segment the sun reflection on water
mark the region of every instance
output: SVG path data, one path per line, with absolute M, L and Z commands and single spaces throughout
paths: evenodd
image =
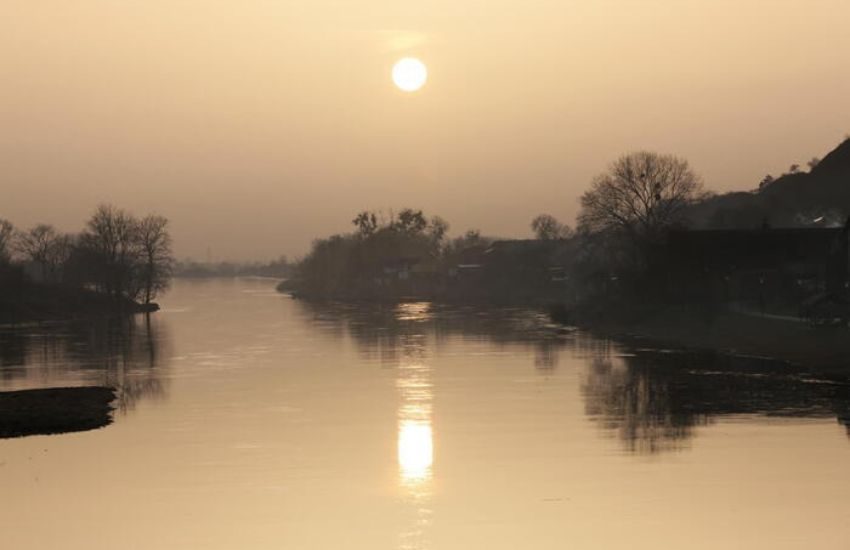
M 403 420 L 400 424 L 398 438 L 398 458 L 402 480 L 407 486 L 416 485 L 428 481 L 431 476 L 431 469 L 433 462 L 433 444 L 432 429 L 430 424 L 421 421 Z
M 403 498 L 411 505 L 412 518 L 409 527 L 400 533 L 400 549 L 419 549 L 428 547 L 427 535 L 431 521 L 432 511 L 431 507 L 433 468 L 435 458 L 432 419 L 433 385 L 431 367 L 424 356 L 424 341 L 411 334 L 404 347 L 404 358 L 399 365 L 396 383 L 399 395 L 397 446 L 397 456 L 399 472 L 399 487 Z M 404 316 L 413 322 L 429 315 L 427 307 L 418 305 L 395 312 L 399 316 Z
M 431 307 L 430 302 L 407 302 L 396 305 L 395 316 L 398 321 L 426 321 L 432 318 Z

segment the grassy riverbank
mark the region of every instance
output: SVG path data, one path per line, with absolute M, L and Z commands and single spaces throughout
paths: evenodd
M 6 438 L 33 435 L 44 435 L 91 430 L 105 426 L 112 422 L 111 413 L 113 409 L 111 404 L 115 397 L 114 389 L 107 387 L 68 387 L 0 392 L 0 438 Z

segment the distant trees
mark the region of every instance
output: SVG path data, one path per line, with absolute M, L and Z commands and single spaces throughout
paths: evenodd
M 434 269 L 439 262 L 449 227 L 448 223 L 440 217 L 428 217 L 420 210 L 405 208 L 398 212 L 387 215 L 371 211 L 362 211 L 353 218 L 354 232 L 314 241 L 311 251 L 297 266 L 295 277 L 301 281 L 303 291 L 321 296 L 330 296 L 344 292 L 354 295 L 369 292 L 388 272 L 404 273 L 414 265 L 419 269 Z
M 292 275 L 293 266 L 284 254 L 277 259 L 267 262 L 236 262 L 226 261 L 211 263 L 188 260 L 174 262 L 171 272 L 175 277 L 199 278 L 222 277 L 240 277 L 244 276 L 278 278 L 286 278 Z
M 493 239 L 481 235 L 480 231 L 476 230 L 468 230 L 464 234 L 448 240 L 443 245 L 440 256 L 444 268 L 449 269 L 464 261 L 464 254 L 470 251 L 482 251 L 492 244 Z
M 23 274 L 27 265 L 35 267 L 42 283 L 62 283 L 67 286 L 87 287 L 109 295 L 116 300 L 127 298 L 148 303 L 162 290 L 167 287 L 172 271 L 171 238 L 167 229 L 167 220 L 161 216 L 151 215 L 139 220 L 127 212 L 109 205 L 100 205 L 88 221 L 83 232 L 77 236 L 61 233 L 50 224 L 38 224 L 26 231 L 16 231 L 9 221 L 0 219 L 0 264 L 18 264 L 16 268 Z
M 638 152 L 625 155 L 616 160 L 607 171 L 594 179 L 589 190 L 581 196 L 581 210 L 578 218 L 580 229 L 585 232 L 614 232 L 624 234 L 636 242 L 651 241 L 658 237 L 664 229 L 680 221 L 685 208 L 704 196 L 702 179 L 692 171 L 687 161 L 670 155 L 663 155 L 651 152 Z
M 573 231 L 569 226 L 558 221 L 555 217 L 548 214 L 540 214 L 532 220 L 531 227 L 537 239 L 542 240 L 551 240 L 566 239 L 572 237 Z

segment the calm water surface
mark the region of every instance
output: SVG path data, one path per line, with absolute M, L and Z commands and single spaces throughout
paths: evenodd
M 0 333 L 0 389 L 109 383 L 121 389 L 113 425 L 90 432 L 0 440 L 0 547 L 12 549 L 438 549 L 719 549 L 850 549 L 849 402 L 847 384 L 759 361 L 639 349 L 556 329 L 532 311 L 445 308 L 417 302 L 389 308 L 313 306 L 275 294 L 271 280 L 218 280 L 202 282 L 178 281 L 150 322 L 35 328 Z

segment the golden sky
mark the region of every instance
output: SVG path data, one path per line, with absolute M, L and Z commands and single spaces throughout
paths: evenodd
M 98 202 L 108 201 L 141 214 L 153 210 L 171 218 L 178 256 L 248 259 L 302 254 L 314 237 L 346 229 L 357 210 L 417 207 L 450 220 L 454 234 L 475 227 L 491 235 L 528 236 L 531 217 L 546 211 L 572 224 L 579 196 L 594 175 L 621 153 L 644 148 L 684 156 L 714 190 L 754 188 L 762 176 L 826 153 L 850 132 L 850 3 L 845 0 L 566 0 L 555 1 L 457 0 L 260 1 L 170 0 L 4 0 L 0 15 L 0 215 L 23 227 L 44 220 L 67 230 L 77 230 Z M 419 92 L 405 94 L 394 87 L 389 74 L 394 60 L 415 55 L 428 65 L 429 81 Z

